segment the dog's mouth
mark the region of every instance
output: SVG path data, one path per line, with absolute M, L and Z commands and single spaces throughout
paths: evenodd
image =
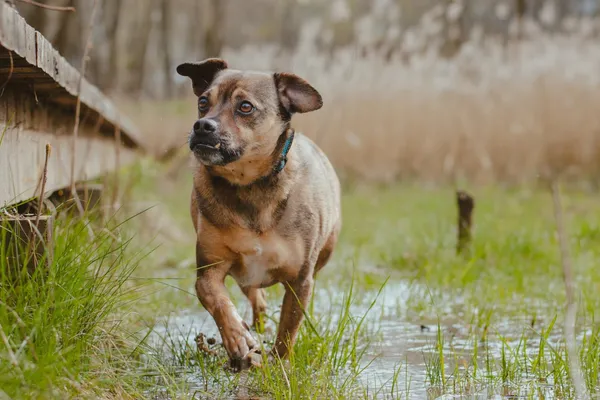
M 206 165 L 225 165 L 237 160 L 242 156 L 242 149 L 233 147 L 228 143 L 219 138 L 206 137 L 199 141 L 198 138 L 191 138 L 189 146 L 191 151 L 200 162 Z
M 214 145 L 201 143 L 197 144 L 195 144 L 192 150 L 195 152 L 206 151 L 219 151 L 221 148 L 221 143 L 219 142 L 215 144 Z

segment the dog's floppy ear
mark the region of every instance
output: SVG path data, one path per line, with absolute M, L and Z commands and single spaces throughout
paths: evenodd
M 289 113 L 304 113 L 320 109 L 323 104 L 322 98 L 318 91 L 314 88 L 306 81 L 295 74 L 287 73 L 275 73 L 274 78 L 280 101 Z
M 218 72 L 228 68 L 227 62 L 218 58 L 210 58 L 201 62 L 189 63 L 184 63 L 179 65 L 176 70 L 178 74 L 191 78 L 193 90 L 196 96 L 199 96 L 206 90 L 213 80 Z

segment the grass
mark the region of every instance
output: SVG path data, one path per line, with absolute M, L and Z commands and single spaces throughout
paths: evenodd
M 511 392 L 534 393 L 545 386 L 561 398 L 572 396 L 566 352 L 557 316 L 562 316 L 565 301 L 552 205 L 551 193 L 542 189 L 518 189 L 478 188 L 473 190 L 476 199 L 474 239 L 472 257 L 465 259 L 454 254 L 456 213 L 453 190 L 402 186 L 377 190 L 359 189 L 345 199 L 346 226 L 343 240 L 358 243 L 360 257 L 387 266 L 416 287 L 406 304 L 399 305 L 396 312 L 409 320 L 438 326 L 425 355 L 425 371 L 429 384 L 449 393 L 468 393 L 483 387 L 503 387 Z M 597 294 L 599 276 L 596 264 L 598 249 L 593 240 L 598 234 L 600 217 L 594 205 L 596 194 L 572 190 L 566 193 L 566 207 L 569 218 L 568 229 L 578 287 L 580 291 L 578 326 L 581 359 L 590 392 L 596 393 L 600 385 L 596 362 L 599 355 L 597 345 L 599 338 L 595 316 L 600 305 Z M 365 232 L 377 232 L 370 243 L 364 239 Z M 363 217 L 368 208 L 369 218 Z
M 161 308 L 167 301 L 174 306 L 164 312 L 165 317 L 181 307 L 190 310 L 187 332 L 179 332 L 177 323 L 168 325 L 156 335 L 168 338 L 159 359 L 168 361 L 168 370 L 177 371 L 171 379 L 184 394 L 197 387 L 203 395 L 224 396 L 241 391 L 272 398 L 348 398 L 401 398 L 426 393 L 475 393 L 487 390 L 498 393 L 531 395 L 548 390 L 562 399 L 573 395 L 560 323 L 565 303 L 551 194 L 542 187 L 475 187 L 471 190 L 476 199 L 474 241 L 470 258 L 455 255 L 456 208 L 453 188 L 442 186 L 405 185 L 379 186 L 357 184 L 346 187 L 343 206 L 345 224 L 335 259 L 319 278 L 310 318 L 313 323 L 303 325 L 294 358 L 281 364 L 275 361 L 242 377 L 223 372 L 226 360 L 221 349 L 215 357 L 196 352 L 193 335 L 208 328 L 200 323 L 205 317 L 189 288 L 193 288 L 193 278 L 187 270 L 175 269 L 162 277 L 170 284 L 157 291 L 146 306 Z M 580 291 L 578 329 L 581 359 L 590 392 L 598 391 L 598 330 L 595 317 L 598 306 L 598 272 L 595 268 L 600 217 L 595 206 L 595 193 L 572 187 L 565 189 L 564 198 L 574 269 Z M 270 321 L 276 321 L 282 290 L 278 287 L 268 289 Z M 186 193 L 188 182 L 184 174 L 176 181 L 169 181 L 170 193 Z M 177 201 L 171 209 L 173 221 L 185 221 L 188 212 Z M 227 282 L 240 309 L 248 311 L 245 300 L 231 281 Z M 193 251 L 180 242 L 179 257 L 193 258 Z M 397 346 L 404 350 L 393 356 L 386 355 Z M 397 335 L 385 330 L 390 323 Z M 390 276 L 380 296 L 376 294 Z M 273 336 L 265 335 L 266 347 Z M 157 249 L 157 258 L 164 249 Z
M 99 263 L 78 259 L 78 275 L 55 276 L 61 287 L 73 282 L 86 311 L 73 315 L 72 302 L 63 300 L 49 304 L 32 289 L 19 294 L 17 311 L 0 310 L 0 321 L 8 343 L 1 352 L 0 387 L 11 396 L 61 397 L 64 393 L 90 396 L 160 398 L 377 398 L 396 399 L 478 394 L 569 399 L 574 396 L 561 323 L 565 300 L 550 192 L 538 183 L 559 172 L 583 185 L 565 186 L 564 201 L 575 275 L 579 291 L 577 328 L 579 352 L 587 388 L 595 396 L 600 389 L 599 271 L 600 214 L 597 210 L 598 134 L 597 81 L 586 76 L 596 74 L 598 54 L 584 39 L 556 37 L 549 43 L 543 38 L 521 42 L 515 54 L 501 55 L 497 42 L 459 54 L 451 63 L 416 55 L 410 64 L 394 61 L 373 67 L 375 59 L 361 60 L 350 50 L 340 51 L 333 62 L 325 62 L 318 54 L 298 55 L 292 65 L 325 95 L 324 110 L 295 119 L 295 125 L 319 143 L 345 178 L 344 227 L 334 261 L 323 272 L 291 359 L 264 361 L 263 368 L 236 375 L 225 370 L 226 357 L 218 338 L 210 353 L 199 351 L 194 339 L 199 332 L 215 335 L 193 292 L 193 234 L 188 214 L 189 173 L 183 171 L 165 180 L 161 169 L 146 161 L 130 171 L 132 203 L 126 205 L 128 214 L 155 206 L 131 222 L 137 234 L 130 248 L 152 240 L 160 246 L 135 271 L 115 269 L 114 290 L 135 287 L 136 301 L 120 296 L 96 297 L 93 272 Z M 185 152 L 185 138 L 195 114 L 193 98 L 153 103 L 121 103 L 139 123 L 156 155 L 171 146 Z M 474 242 L 468 258 L 455 255 L 456 213 L 453 187 L 466 183 L 476 198 Z M 75 346 L 67 340 L 43 340 L 32 334 L 47 326 L 69 337 L 80 331 Z M 282 289 L 268 289 L 270 330 L 277 319 Z M 247 58 L 242 52 L 226 56 L 232 65 L 248 66 L 260 51 Z M 231 280 L 227 282 L 238 308 L 248 310 L 245 300 Z M 36 360 L 26 350 L 30 335 L 43 356 Z M 37 308 L 51 320 L 40 326 L 41 317 L 28 317 Z M 260 337 L 268 350 L 273 339 L 272 332 Z M 11 353 L 24 359 L 13 369 Z M 81 318 L 96 315 L 83 330 Z M 568 60 L 578 59 L 576 75 Z M 25 322 L 21 329 L 15 314 Z
M 495 393 L 507 396 L 573 398 L 561 323 L 565 300 L 550 192 L 537 184 L 559 173 L 576 183 L 564 190 L 567 226 L 579 295 L 577 328 L 580 356 L 588 389 L 594 395 L 600 389 L 600 329 L 595 317 L 598 313 L 600 214 L 597 207 L 598 137 L 600 126 L 597 68 L 600 53 L 595 42 L 574 31 L 552 36 L 529 34 L 525 40 L 505 46 L 493 38 L 471 38 L 452 61 L 432 56 L 430 28 L 418 25 L 412 30 L 414 42 L 407 50 L 407 60 L 359 57 L 352 46 L 326 56 L 310 43 L 300 43 L 289 64 L 324 94 L 324 110 L 295 118 L 295 126 L 313 138 L 330 157 L 345 180 L 343 232 L 333 262 L 322 274 L 291 360 L 264 362 L 264 367 L 241 375 L 224 371 L 226 357 L 217 340 L 208 353 L 197 350 L 195 335 L 212 329 L 193 292 L 194 274 L 193 233 L 188 213 L 190 174 L 176 165 L 166 179 L 163 169 L 146 160 L 123 173 L 120 197 L 125 199 L 115 221 L 142 213 L 127 223 L 128 228 L 96 227 L 93 240 L 81 222 L 60 220 L 55 229 L 56 249 L 48 270 L 29 276 L 20 270 L 16 285 L 3 253 L 0 263 L 0 394 L 16 398 L 187 398 L 260 397 L 281 399 L 304 398 L 406 398 Z M 187 155 L 185 141 L 196 111 L 192 97 L 164 102 L 120 101 L 120 108 L 138 122 L 146 144 L 156 156 L 173 147 Z M 454 187 L 467 182 L 476 199 L 474 243 L 469 258 L 455 255 L 456 225 Z M 251 45 L 224 53 L 231 66 L 263 69 L 274 64 L 269 49 Z M 268 289 L 270 327 L 277 320 L 282 288 Z M 226 282 L 241 310 L 247 302 L 230 279 Z M 260 337 L 268 349 L 273 334 Z M 148 257 L 139 260 L 148 248 L 154 249 Z
M 269 360 L 265 354 L 273 338 L 264 335 L 266 343 L 262 368 L 239 374 L 224 373 L 223 366 L 227 364 L 225 352 L 217 346 L 213 346 L 214 353 L 199 352 L 194 344 L 190 345 L 191 340 L 181 340 L 181 337 L 192 338 L 189 331 L 173 335 L 174 326 L 164 330 L 165 334 L 159 337 L 161 353 L 161 358 L 166 361 L 170 369 L 177 372 L 173 379 L 180 382 L 175 386 L 187 392 L 210 397 L 252 395 L 275 399 L 320 398 L 342 399 L 347 398 L 373 398 L 364 386 L 359 384 L 358 377 L 370 366 L 370 362 L 364 363 L 366 351 L 371 341 L 368 328 L 365 323 L 367 315 L 375 304 L 377 296 L 375 292 L 369 307 L 360 315 L 355 314 L 352 309 L 357 300 L 351 284 L 348 292 L 343 295 L 340 300 L 318 314 L 307 314 L 308 321 L 303 324 L 295 349 L 290 358 L 286 360 Z
M 401 185 L 381 186 L 355 184 L 346 187 L 343 200 L 344 226 L 335 258 L 317 279 L 317 289 L 292 357 L 284 361 L 265 359 L 263 368 L 236 375 L 223 369 L 227 360 L 218 335 L 210 353 L 198 350 L 194 339 L 200 331 L 211 337 L 217 334 L 193 293 L 193 232 L 187 221 L 186 203 L 189 176 L 165 180 L 163 169 L 147 161 L 125 172 L 124 179 L 135 182 L 128 204 L 114 220 L 138 215 L 117 229 L 96 228 L 93 241 L 82 223 L 60 218 L 57 225 L 55 256 L 47 272 L 22 279 L 15 287 L 4 273 L 0 288 L 0 322 L 6 340 L 0 347 L 0 388 L 11 397 L 57 398 L 74 395 L 83 397 L 188 398 L 260 397 L 281 399 L 318 398 L 394 399 L 453 394 L 496 393 L 506 395 L 573 397 L 561 325 L 564 297 L 551 194 L 542 188 L 471 187 L 476 200 L 474 242 L 469 258 L 455 255 L 456 215 L 454 191 L 446 186 Z M 600 330 L 595 318 L 599 304 L 597 267 L 600 216 L 595 205 L 596 193 L 570 188 L 563 193 L 575 275 L 580 292 L 577 330 L 581 362 L 589 391 L 596 394 L 599 388 Z M 283 290 L 278 286 L 267 290 L 269 305 L 266 334 L 259 337 L 269 350 Z M 236 303 L 247 318 L 249 306 L 232 281 L 227 282 Z M 141 248 L 154 250 L 140 262 Z M 166 223 L 157 223 L 157 216 L 168 218 Z
M 0 349 L 0 386 L 2 393 L 10 398 L 52 398 L 81 393 L 94 393 L 104 387 L 99 382 L 116 377 L 118 352 L 124 339 L 120 325 L 126 316 L 119 313 L 135 298 L 129 279 L 142 254 L 130 248 L 128 240 L 118 236 L 117 229 L 98 229 L 94 238 L 90 240 L 87 227 L 82 223 L 63 217 L 57 221 L 53 234 L 55 244 L 51 261 L 45 255 L 32 274 L 8 257 L 8 249 L 18 249 L 10 254 L 28 255 L 27 245 L 10 239 L 13 229 L 3 222 L 0 240 L 0 334 L 2 338 Z

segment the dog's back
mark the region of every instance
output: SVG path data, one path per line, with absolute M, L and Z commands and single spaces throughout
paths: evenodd
M 306 204 L 311 204 L 315 210 L 319 210 L 320 229 L 318 234 L 324 241 L 334 232 L 340 231 L 341 223 L 340 194 L 341 192 L 340 183 L 336 173 L 329 160 L 320 148 L 311 140 L 307 137 L 301 134 L 297 134 L 297 147 L 298 157 L 304 165 L 305 169 L 301 170 L 300 177 L 297 182 L 298 196 L 293 199 L 296 203 L 304 200 L 305 196 L 309 198 Z

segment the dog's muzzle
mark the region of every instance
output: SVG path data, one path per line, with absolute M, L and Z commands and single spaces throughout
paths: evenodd
M 189 141 L 190 149 L 195 152 L 204 150 L 209 151 L 211 150 L 218 151 L 221 145 L 217 132 L 219 127 L 217 121 L 208 118 L 204 118 L 196 121 L 193 126 Z

